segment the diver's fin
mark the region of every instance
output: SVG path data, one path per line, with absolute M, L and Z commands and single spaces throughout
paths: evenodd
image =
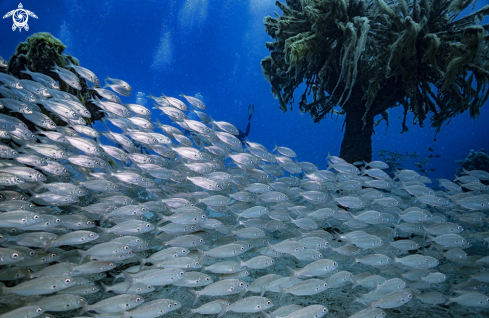
M 248 120 L 250 120 L 254 113 L 254 104 L 249 104 L 248 108 L 248 112 L 249 116 Z

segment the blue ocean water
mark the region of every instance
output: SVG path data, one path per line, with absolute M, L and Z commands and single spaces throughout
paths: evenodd
M 248 114 L 247 109 L 250 102 L 256 106 L 251 125 L 250 138 L 272 150 L 275 144 L 292 148 L 297 152 L 299 161 L 309 161 L 324 169 L 327 153 L 338 155 L 343 134 L 341 130 L 344 118 L 326 119 L 314 125 L 308 114 L 300 114 L 296 105 L 293 110 L 282 114 L 277 100 L 272 97 L 270 86 L 262 76 L 260 61 L 269 54 L 263 43 L 271 40 L 264 30 L 263 17 L 280 11 L 271 0 L 141 0 L 100 1 L 54 0 L 50 1 L 22 1 L 24 8 L 34 12 L 39 19 L 29 18 L 29 31 L 12 31 L 12 18 L 0 20 L 0 56 L 8 60 L 19 43 L 35 32 L 50 32 L 68 46 L 65 52 L 78 58 L 81 65 L 91 69 L 102 79 L 108 76 L 125 80 L 135 89 L 132 97 L 123 98 L 123 102 L 136 102 L 136 92 L 147 94 L 177 96 L 181 93 L 193 96 L 199 94 L 208 106 L 208 114 L 217 120 L 228 121 L 245 131 Z M 440 154 L 440 158 L 433 159 L 427 168 L 434 168 L 437 172 L 430 172 L 428 176 L 452 179 L 458 166 L 454 161 L 465 158 L 470 150 L 489 149 L 489 110 L 485 104 L 478 119 L 472 120 L 467 113 L 459 115 L 442 128 L 434 142 L 435 132 L 427 119 L 425 128 L 409 124 L 409 132 L 401 134 L 402 108 L 390 108 L 390 126 L 385 136 L 385 124 L 379 125 L 373 138 L 374 159 L 378 150 L 397 151 L 401 153 L 416 152 L 421 155 Z M 19 0 L 5 0 L 0 2 L 1 15 L 18 7 Z M 488 1 L 478 1 L 476 9 L 486 5 Z M 434 148 L 435 152 L 429 152 L 428 147 Z

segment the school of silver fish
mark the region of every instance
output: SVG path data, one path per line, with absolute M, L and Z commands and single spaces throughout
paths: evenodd
M 153 97 L 155 108 L 162 111 L 166 124 L 151 119 L 151 111 L 143 105 L 122 103 L 118 95 L 129 96 L 133 88 L 125 81 L 108 78 L 106 88 L 94 87 L 93 101 L 105 114 L 105 131 L 98 131 L 85 124 L 90 113 L 76 96 L 60 91 L 58 83 L 46 75 L 24 68 L 33 80 L 20 79 L 0 72 L 0 106 L 13 114 L 19 113 L 37 127 L 34 132 L 15 116 L 0 114 L 0 212 L 0 318 L 33 317 L 125 317 L 140 318 L 214 315 L 238 317 L 257 313 L 266 317 L 303 318 L 329 316 L 359 318 L 389 316 L 394 308 L 402 313 L 407 303 L 416 302 L 421 306 L 467 307 L 488 314 L 489 257 L 488 252 L 489 172 L 471 170 L 453 180 L 439 179 L 437 188 L 429 178 L 411 170 L 397 170 L 394 176 L 386 173 L 389 166 L 380 160 L 366 163 L 360 168 L 333 156 L 328 156 L 328 169 L 322 171 L 312 163 L 297 161 L 295 151 L 278 145 L 271 152 L 259 143 L 237 139 L 238 129 L 230 123 L 210 120 L 202 100 L 182 94 L 183 100 L 167 96 Z M 66 69 L 55 66 L 53 70 L 71 87 L 80 89 L 79 77 L 98 85 L 98 77 L 86 68 L 69 64 Z M 338 289 L 351 296 L 344 312 L 331 312 L 330 306 Z M 67 126 L 58 126 L 40 110 L 39 104 L 65 122 Z M 198 120 L 186 118 L 191 111 Z

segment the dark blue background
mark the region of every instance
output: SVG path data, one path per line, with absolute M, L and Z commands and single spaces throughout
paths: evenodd
M 130 83 L 134 90 L 133 97 L 122 99 L 126 102 L 135 102 L 136 92 L 163 94 L 177 97 L 181 92 L 190 95 L 201 94 L 208 107 L 208 114 L 217 120 L 229 121 L 244 131 L 246 124 L 248 103 L 255 103 L 255 114 L 252 121 L 250 139 L 263 144 L 271 150 L 275 144 L 292 148 L 297 152 L 299 160 L 312 162 L 325 169 L 326 154 L 338 155 L 342 138 L 341 128 L 344 118 L 339 118 L 337 122 L 328 119 L 314 125 L 308 114 L 300 114 L 296 106 L 293 111 L 282 114 L 276 101 L 270 93 L 270 87 L 261 74 L 260 60 L 269 54 L 263 43 L 271 40 L 264 31 L 263 17 L 280 11 L 274 4 L 275 0 L 130 0 L 108 1 L 101 0 L 37 1 L 22 1 L 24 8 L 34 12 L 39 18 L 29 18 L 29 31 L 12 31 L 12 18 L 0 20 L 0 56 L 8 59 L 13 53 L 17 44 L 36 32 L 50 32 L 68 46 L 65 52 L 78 58 L 81 64 L 95 72 L 101 80 L 107 76 L 123 79 Z M 390 128 L 384 137 L 385 123 L 379 126 L 373 140 L 373 152 L 383 149 L 405 153 L 414 151 L 422 155 L 429 155 L 428 146 L 443 156 L 433 160 L 429 168 L 436 168 L 437 172 L 428 174 L 432 177 L 452 178 L 457 166 L 455 160 L 464 159 L 471 149 L 489 148 L 489 111 L 487 105 L 481 109 L 481 116 L 474 122 L 466 112 L 444 126 L 434 142 L 435 130 L 429 127 L 420 128 L 409 123 L 410 132 L 400 135 L 402 112 L 400 107 L 390 110 Z M 2 16 L 9 11 L 17 8 L 19 0 L 0 1 L 0 12 Z M 478 1 L 477 8 L 487 5 L 487 1 Z M 160 111 L 153 112 L 161 118 Z

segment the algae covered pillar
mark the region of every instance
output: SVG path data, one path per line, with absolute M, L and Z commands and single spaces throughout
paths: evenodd
M 477 10 L 472 5 L 477 1 L 442 0 L 438 1 L 418 0 L 348 0 L 288 0 L 276 3 L 283 14 L 264 18 L 265 30 L 274 41 L 265 44 L 270 54 L 261 61 L 263 75 L 270 85 L 273 96 L 277 98 L 283 113 L 297 103 L 301 112 L 308 112 L 315 123 L 329 117 L 344 116 L 344 135 L 340 156 L 349 162 L 364 160 L 370 162 L 372 155 L 372 136 L 377 119 L 387 119 L 388 109 L 394 107 L 404 107 L 401 133 L 409 130 L 406 121 L 408 113 L 413 113 L 413 124 L 422 127 L 427 119 L 438 133 L 444 123 L 467 110 L 472 118 L 476 118 L 489 96 L 489 40 L 489 26 L 481 24 L 484 17 L 489 15 L 489 4 Z M 462 17 L 461 12 L 472 7 L 472 12 Z M 296 89 L 306 86 L 299 99 Z
M 344 126 L 344 136 L 341 144 L 340 157 L 348 162 L 352 163 L 358 161 L 364 161 L 369 162 L 372 158 L 372 135 L 374 131 L 374 123 L 373 116 L 367 115 L 365 127 L 363 124 L 363 113 L 357 109 L 352 109 L 351 111 L 347 110 L 346 111 Z M 361 105 L 356 107 L 359 108 L 364 105 Z

